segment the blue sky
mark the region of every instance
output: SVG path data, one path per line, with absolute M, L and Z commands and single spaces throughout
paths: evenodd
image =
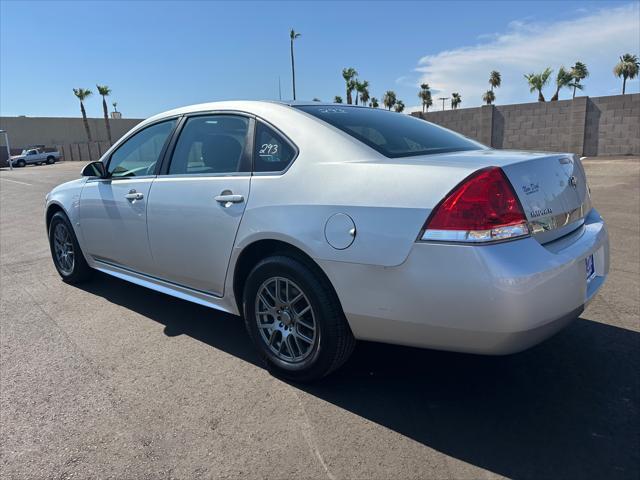
M 437 2 L 170 2 L 16 2 L 0 1 L 0 115 L 78 116 L 79 108 L 72 87 L 92 88 L 95 96 L 86 102 L 88 116 L 101 116 L 101 102 L 95 91 L 96 83 L 110 85 L 119 110 L 127 117 L 145 117 L 177 106 L 226 99 L 278 99 L 278 76 L 281 80 L 283 98 L 291 98 L 291 83 L 288 30 L 292 27 L 303 34 L 295 43 L 298 99 L 330 100 L 337 94 L 345 96 L 341 68 L 352 65 L 371 85 L 371 95 L 381 98 L 385 90 L 393 89 L 409 108 L 418 105 L 417 86 L 422 80 L 432 84 L 438 98 L 459 90 L 465 107 L 480 105 L 490 69 L 502 71 L 503 85 L 496 93 L 498 103 L 535 101 L 522 75 L 549 66 L 555 69 L 581 59 L 592 71 L 583 94 L 594 96 L 620 93 L 621 83 L 611 72 L 618 56 L 627 52 L 640 54 L 640 2 L 483 1 Z M 637 79 L 626 86 L 631 93 L 640 91 Z M 567 90 L 560 98 L 570 98 Z

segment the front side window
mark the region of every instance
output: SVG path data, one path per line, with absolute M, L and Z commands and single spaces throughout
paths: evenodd
M 176 124 L 176 119 L 153 125 L 142 130 L 134 135 L 123 143 L 111 156 L 108 168 L 108 172 L 111 177 L 129 177 L 151 175 L 155 174 L 155 168 L 163 148 L 165 144 Z
M 296 153 L 293 147 L 280 135 L 271 128 L 261 122 L 257 122 L 254 151 L 254 172 L 279 172 L 285 170 L 294 158 Z
M 168 174 L 222 174 L 242 171 L 244 154 L 249 124 L 248 118 L 235 115 L 212 115 L 193 117 L 188 119 L 180 134 L 170 164 Z
M 471 150 L 486 149 L 483 145 L 456 133 L 408 115 L 372 108 L 312 105 L 304 105 L 297 108 L 339 129 L 384 155 L 392 158 Z

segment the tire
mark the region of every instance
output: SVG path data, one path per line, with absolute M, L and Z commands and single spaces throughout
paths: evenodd
M 243 310 L 246 328 L 269 371 L 276 376 L 299 382 L 308 382 L 322 378 L 337 369 L 348 359 L 355 345 L 355 341 L 336 295 L 328 281 L 314 265 L 309 265 L 303 259 L 285 255 L 276 255 L 262 260 L 252 269 L 245 284 L 243 299 Z
M 46 163 L 50 165 L 55 163 L 55 157 L 51 156 L 50 156 L 46 158 Z
M 51 253 L 54 265 L 59 274 L 64 281 L 70 284 L 76 284 L 88 279 L 91 276 L 92 270 L 87 263 L 79 245 L 71 224 L 66 215 L 61 212 L 57 212 L 52 217 L 49 228 L 49 241 Z M 62 255 L 64 250 L 67 255 Z M 68 257 L 71 252 L 72 258 Z
M 26 161 L 22 159 L 16 162 L 16 166 L 22 168 L 24 168 L 26 165 Z

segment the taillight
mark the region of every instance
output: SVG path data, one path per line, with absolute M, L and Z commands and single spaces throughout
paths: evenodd
M 425 225 L 421 239 L 431 241 L 484 242 L 502 240 L 529 235 L 528 224 L 522 207 L 510 183 L 501 169 L 497 167 L 488 167 L 472 174 L 450 192 L 447 196 L 432 212 Z

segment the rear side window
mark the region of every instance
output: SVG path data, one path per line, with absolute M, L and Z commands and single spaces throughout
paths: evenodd
M 449 130 L 437 126 L 422 120 L 404 114 L 373 108 L 304 105 L 297 108 L 318 118 L 343 131 L 387 157 L 392 158 L 460 151 L 484 149 L 485 147 L 478 143 Z
M 294 148 L 279 134 L 271 128 L 259 121 L 256 126 L 256 131 L 254 153 L 254 172 L 279 172 L 284 170 L 290 165 L 296 154 Z
M 176 144 L 169 168 L 169 174 L 221 174 L 241 171 L 246 144 L 249 121 L 246 117 L 231 115 L 210 115 L 212 116 L 191 117 L 187 121 Z

